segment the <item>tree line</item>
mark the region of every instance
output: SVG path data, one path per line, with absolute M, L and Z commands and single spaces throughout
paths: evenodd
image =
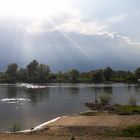
M 58 82 L 75 82 L 92 83 L 111 82 L 137 82 L 138 79 L 140 79 L 140 67 L 135 70 L 134 72 L 121 70 L 113 70 L 112 68 L 108 67 L 101 69 L 94 70 L 87 72 L 79 72 L 78 70 L 74 69 L 70 70 L 67 72 L 57 71 L 59 72 L 55 73 L 51 72 L 50 68 L 48 65 L 44 64 L 40 64 L 37 60 L 33 60 L 33 61 L 29 63 L 26 67 L 27 68 L 19 68 L 16 62 L 8 65 L 6 71 L 0 73 L 0 83 L 14 83 L 19 82 L 38 83 Z

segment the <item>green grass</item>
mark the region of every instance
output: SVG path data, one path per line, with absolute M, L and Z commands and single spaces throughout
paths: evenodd
M 120 136 L 127 137 L 140 137 L 140 125 L 136 125 L 134 126 L 130 126 L 123 130 L 120 134 Z
M 117 131 L 109 131 L 104 134 L 105 136 L 118 137 L 140 137 L 140 125 L 136 125 L 132 126 L 128 126 L 127 128 Z
M 129 115 L 140 114 L 140 106 L 124 105 L 113 105 L 113 109 L 114 111 L 113 112 L 119 115 Z

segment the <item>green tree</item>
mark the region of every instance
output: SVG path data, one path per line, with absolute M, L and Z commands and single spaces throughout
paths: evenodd
M 38 78 L 39 82 L 43 83 L 47 81 L 49 77 L 50 71 L 50 67 L 48 65 L 44 64 L 39 64 L 38 69 Z
M 92 82 L 97 83 L 104 81 L 103 80 L 103 70 L 101 69 L 94 71 L 91 72 L 91 76 Z
M 111 79 L 113 75 L 113 71 L 110 67 L 106 67 L 104 70 L 103 74 L 106 81 L 112 80 Z
M 126 81 L 135 82 L 136 81 L 136 77 L 135 76 L 132 72 L 129 71 L 127 72 Z
M 57 76 L 57 81 L 60 82 L 64 81 L 65 80 L 64 75 L 61 71 L 58 71 Z
M 6 72 L 8 76 L 9 82 L 15 82 L 17 79 L 17 75 L 18 65 L 15 63 L 11 63 L 13 64 L 9 64 L 7 68 L 7 71 Z
M 0 73 L 0 83 L 7 83 L 8 81 L 8 75 L 5 73 Z
M 26 82 L 27 80 L 27 69 L 21 68 L 20 68 L 17 74 L 18 76 L 18 80 L 21 82 Z
M 38 74 L 38 66 L 39 64 L 37 60 L 34 60 L 27 65 L 27 70 L 29 82 L 36 82 L 36 81 L 38 77 L 37 78 Z
M 71 82 L 77 82 L 80 74 L 78 70 L 74 69 L 72 69 L 72 70 L 68 72 L 69 78 Z
M 136 79 L 140 79 L 140 67 L 135 70 L 135 75 Z

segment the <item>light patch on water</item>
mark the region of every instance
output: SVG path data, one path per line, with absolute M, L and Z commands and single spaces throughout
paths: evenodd
M 17 87 L 23 87 L 29 89 L 37 89 L 42 88 L 40 89 L 45 88 L 47 87 L 43 85 L 30 84 L 26 83 L 25 83 L 17 83 Z
M 23 104 L 25 102 L 29 102 L 30 100 L 31 99 L 19 98 L 3 98 L 5 99 L 1 99 L 0 102 L 10 104 L 18 104 L 16 103 Z

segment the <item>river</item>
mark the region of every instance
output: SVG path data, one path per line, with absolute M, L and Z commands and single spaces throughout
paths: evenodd
M 69 115 L 88 110 L 88 109 L 84 104 L 87 102 L 94 102 L 96 94 L 99 102 L 100 96 L 105 94 L 111 96 L 111 104 L 128 104 L 131 97 L 135 98 L 137 105 L 140 105 L 140 87 L 135 84 L 125 84 L 121 83 L 109 84 L 96 84 L 96 88 L 94 84 L 69 84 L 57 83 L 55 84 L 40 85 L 26 84 L 0 84 L 0 131 L 8 131 L 13 123 L 20 123 L 23 130 L 24 129 L 31 128 L 44 122 L 55 118 L 59 116 Z

